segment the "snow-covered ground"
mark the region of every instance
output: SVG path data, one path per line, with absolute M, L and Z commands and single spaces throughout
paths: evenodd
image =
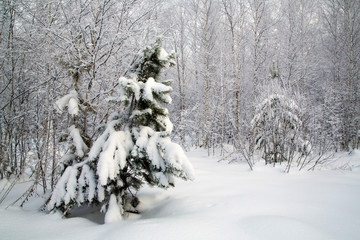
M 214 239 L 243 239 L 247 240 L 264 239 L 268 240 L 295 239 L 336 239 L 343 240 L 360 239 L 360 151 L 347 158 L 352 161 L 347 165 L 345 170 L 333 170 L 328 166 L 326 170 L 309 172 L 293 170 L 288 174 L 283 173 L 283 166 L 277 167 L 265 166 L 261 163 L 256 164 L 254 171 L 250 171 L 247 165 L 243 163 L 228 164 L 224 161 L 218 162 L 219 157 L 208 157 L 205 150 L 192 150 L 188 155 L 196 171 L 196 180 L 189 182 L 178 180 L 175 188 L 166 191 L 154 188 L 146 188 L 141 191 L 140 195 L 142 215 L 138 216 L 129 216 L 129 220 L 108 224 L 98 224 L 102 216 L 96 213 L 87 213 L 87 218 L 77 217 L 63 219 L 59 214 L 48 214 L 36 211 L 43 199 L 33 198 L 25 204 L 24 209 L 14 206 L 6 207 L 15 200 L 30 183 L 26 182 L 17 184 L 0 206 L 0 239 L 8 240 L 23 239 L 134 239 L 187 239 L 205 240 Z M 0 190 L 5 183 L 1 181 Z M 343 156 L 342 161 L 349 161 Z

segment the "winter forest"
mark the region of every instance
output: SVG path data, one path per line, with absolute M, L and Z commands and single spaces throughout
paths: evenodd
M 33 180 L 20 199 L 24 204 L 35 192 L 52 193 L 46 204 L 48 210 L 59 209 L 65 216 L 75 205 L 104 203 L 105 223 L 121 219 L 125 211 L 136 213 L 139 200 L 135 193 L 145 184 L 166 189 L 174 185 L 174 178 L 195 179 L 190 159 L 185 156 L 190 149 L 205 149 L 208 156 L 218 155 L 226 162 L 244 162 L 251 171 L 258 160 L 273 165 L 283 164 L 286 172 L 312 170 L 336 153 L 356 151 L 360 146 L 360 0 L 81 0 L 1 0 L 0 6 L 0 180 L 17 178 L 25 173 Z M 11 185 L 1 190 L 0 204 L 11 190 Z

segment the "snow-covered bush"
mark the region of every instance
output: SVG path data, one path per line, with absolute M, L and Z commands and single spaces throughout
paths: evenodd
M 285 161 L 291 163 L 295 157 L 300 161 L 300 160 L 308 155 L 311 150 L 311 143 L 303 139 L 302 122 L 300 118 L 300 110 L 294 101 L 282 95 L 274 94 L 265 99 L 262 103 L 258 105 L 251 123 L 253 134 L 253 150 L 260 150 L 261 156 L 265 161 L 267 163 L 279 163 Z
M 140 55 L 135 58 L 129 76 L 119 78 L 119 96 L 110 99 L 113 104 L 117 104 L 119 111 L 112 115 L 103 132 L 93 144 L 89 151 L 84 152 L 84 146 L 81 142 L 76 128 L 71 128 L 71 135 L 75 141 L 76 150 L 72 154 L 80 155 L 86 154 L 82 162 L 76 162 L 66 168 L 53 192 L 48 206 L 49 210 L 58 209 L 67 214 L 74 205 L 95 204 L 101 204 L 105 215 L 105 222 L 120 220 L 130 204 L 135 208 L 138 203 L 135 192 L 145 183 L 164 188 L 174 186 L 174 177 L 179 177 L 185 179 L 193 179 L 194 175 L 192 167 L 181 147 L 171 141 L 170 136 L 172 129 L 172 124 L 168 116 L 168 110 L 161 104 L 171 104 L 170 94 L 172 90 L 170 80 L 160 81 L 161 69 L 174 65 L 174 54 L 168 54 L 161 46 L 161 41 L 159 40 L 152 46 L 146 47 Z M 64 101 L 75 99 L 76 94 L 72 93 Z M 77 109 L 71 108 L 71 111 L 75 113 Z

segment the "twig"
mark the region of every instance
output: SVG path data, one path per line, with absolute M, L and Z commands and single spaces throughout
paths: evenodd
M 16 177 L 9 187 L 8 187 L 3 195 L 0 200 L 0 204 L 4 201 L 15 185 L 18 179 L 18 177 Z

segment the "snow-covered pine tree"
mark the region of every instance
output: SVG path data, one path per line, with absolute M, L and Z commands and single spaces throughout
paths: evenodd
M 130 163 L 133 169 L 137 169 L 137 175 L 141 175 L 147 183 L 161 187 L 173 186 L 173 176 L 184 178 L 184 179 L 193 178 L 193 170 L 182 149 L 178 144 L 171 142 L 170 136 L 173 126 L 168 116 L 168 110 L 161 105 L 166 104 L 171 104 L 171 96 L 170 98 L 172 80 L 160 80 L 160 74 L 162 69 L 175 65 L 174 58 L 174 54 L 168 54 L 161 46 L 161 41 L 159 38 L 153 46 L 145 48 L 142 54 L 138 58 L 131 71 L 132 79 L 120 78 L 121 91 L 125 97 L 125 102 L 130 102 L 129 111 L 130 115 L 129 117 L 132 136 L 135 144 L 131 153 L 133 159 Z
M 171 103 L 170 93 L 172 89 L 170 80 L 160 81 L 161 69 L 174 65 L 174 54 L 168 54 L 161 46 L 161 41 L 157 40 L 153 45 L 145 48 L 135 59 L 130 70 L 129 78 L 123 77 L 119 79 L 119 95 L 110 101 L 120 107 L 121 104 L 125 104 L 125 108 L 121 107 L 122 112 L 113 114 L 104 131 L 94 143 L 85 160 L 67 167 L 53 192 L 48 206 L 49 210 L 60 209 L 64 214 L 69 213 L 75 202 L 78 206 L 86 204 L 101 204 L 105 215 L 105 222 L 121 220 L 129 202 L 136 208 L 138 201 L 135 195 L 137 190 L 145 183 L 164 188 L 174 185 L 174 177 L 179 177 L 185 179 L 194 179 L 193 169 L 184 152 L 179 145 L 171 141 L 170 136 L 172 129 L 172 124 L 168 116 L 168 110 L 161 105 Z
M 73 197 L 76 187 L 71 180 L 76 177 L 77 169 L 72 167 L 81 164 L 87 157 L 88 152 L 92 142 L 87 134 L 86 123 L 86 116 L 90 112 L 95 112 L 94 108 L 87 103 L 81 95 L 81 86 L 83 73 L 86 72 L 90 65 L 88 59 L 88 55 L 84 49 L 84 45 L 81 38 L 77 38 L 69 47 L 66 57 L 56 57 L 59 64 L 66 70 L 71 82 L 71 87 L 68 93 L 55 102 L 55 108 L 61 112 L 67 109 L 69 127 L 66 129 L 65 134 L 61 132 L 60 142 L 68 142 L 69 148 L 67 152 L 62 157 L 60 161 L 61 167 L 60 175 L 64 176 L 68 176 L 70 180 L 65 182 L 67 191 L 67 195 L 65 197 L 66 204 L 58 207 L 66 214 L 73 206 L 77 205 Z M 59 180 L 59 185 L 65 180 L 63 178 Z
M 58 100 L 55 104 L 57 108 L 61 111 L 67 109 L 71 125 L 67 130 L 66 134 L 66 138 L 69 144 L 69 148 L 67 152 L 62 157 L 60 161 L 61 163 L 61 174 L 62 176 L 59 180 L 57 185 L 60 186 L 62 183 L 65 187 L 63 194 L 64 200 L 65 205 L 58 205 L 60 210 L 67 214 L 72 207 L 76 205 L 76 201 L 73 197 L 75 193 L 77 187 L 74 183 L 73 179 L 75 178 L 78 173 L 76 166 L 81 165 L 84 160 L 87 156 L 89 149 L 90 142 L 86 134 L 80 123 L 83 114 L 81 108 L 82 108 L 80 103 L 79 96 L 76 90 L 74 89 L 67 94 Z M 54 193 L 52 200 L 56 194 L 56 196 L 63 193 Z M 60 138 L 64 138 L 63 136 Z

